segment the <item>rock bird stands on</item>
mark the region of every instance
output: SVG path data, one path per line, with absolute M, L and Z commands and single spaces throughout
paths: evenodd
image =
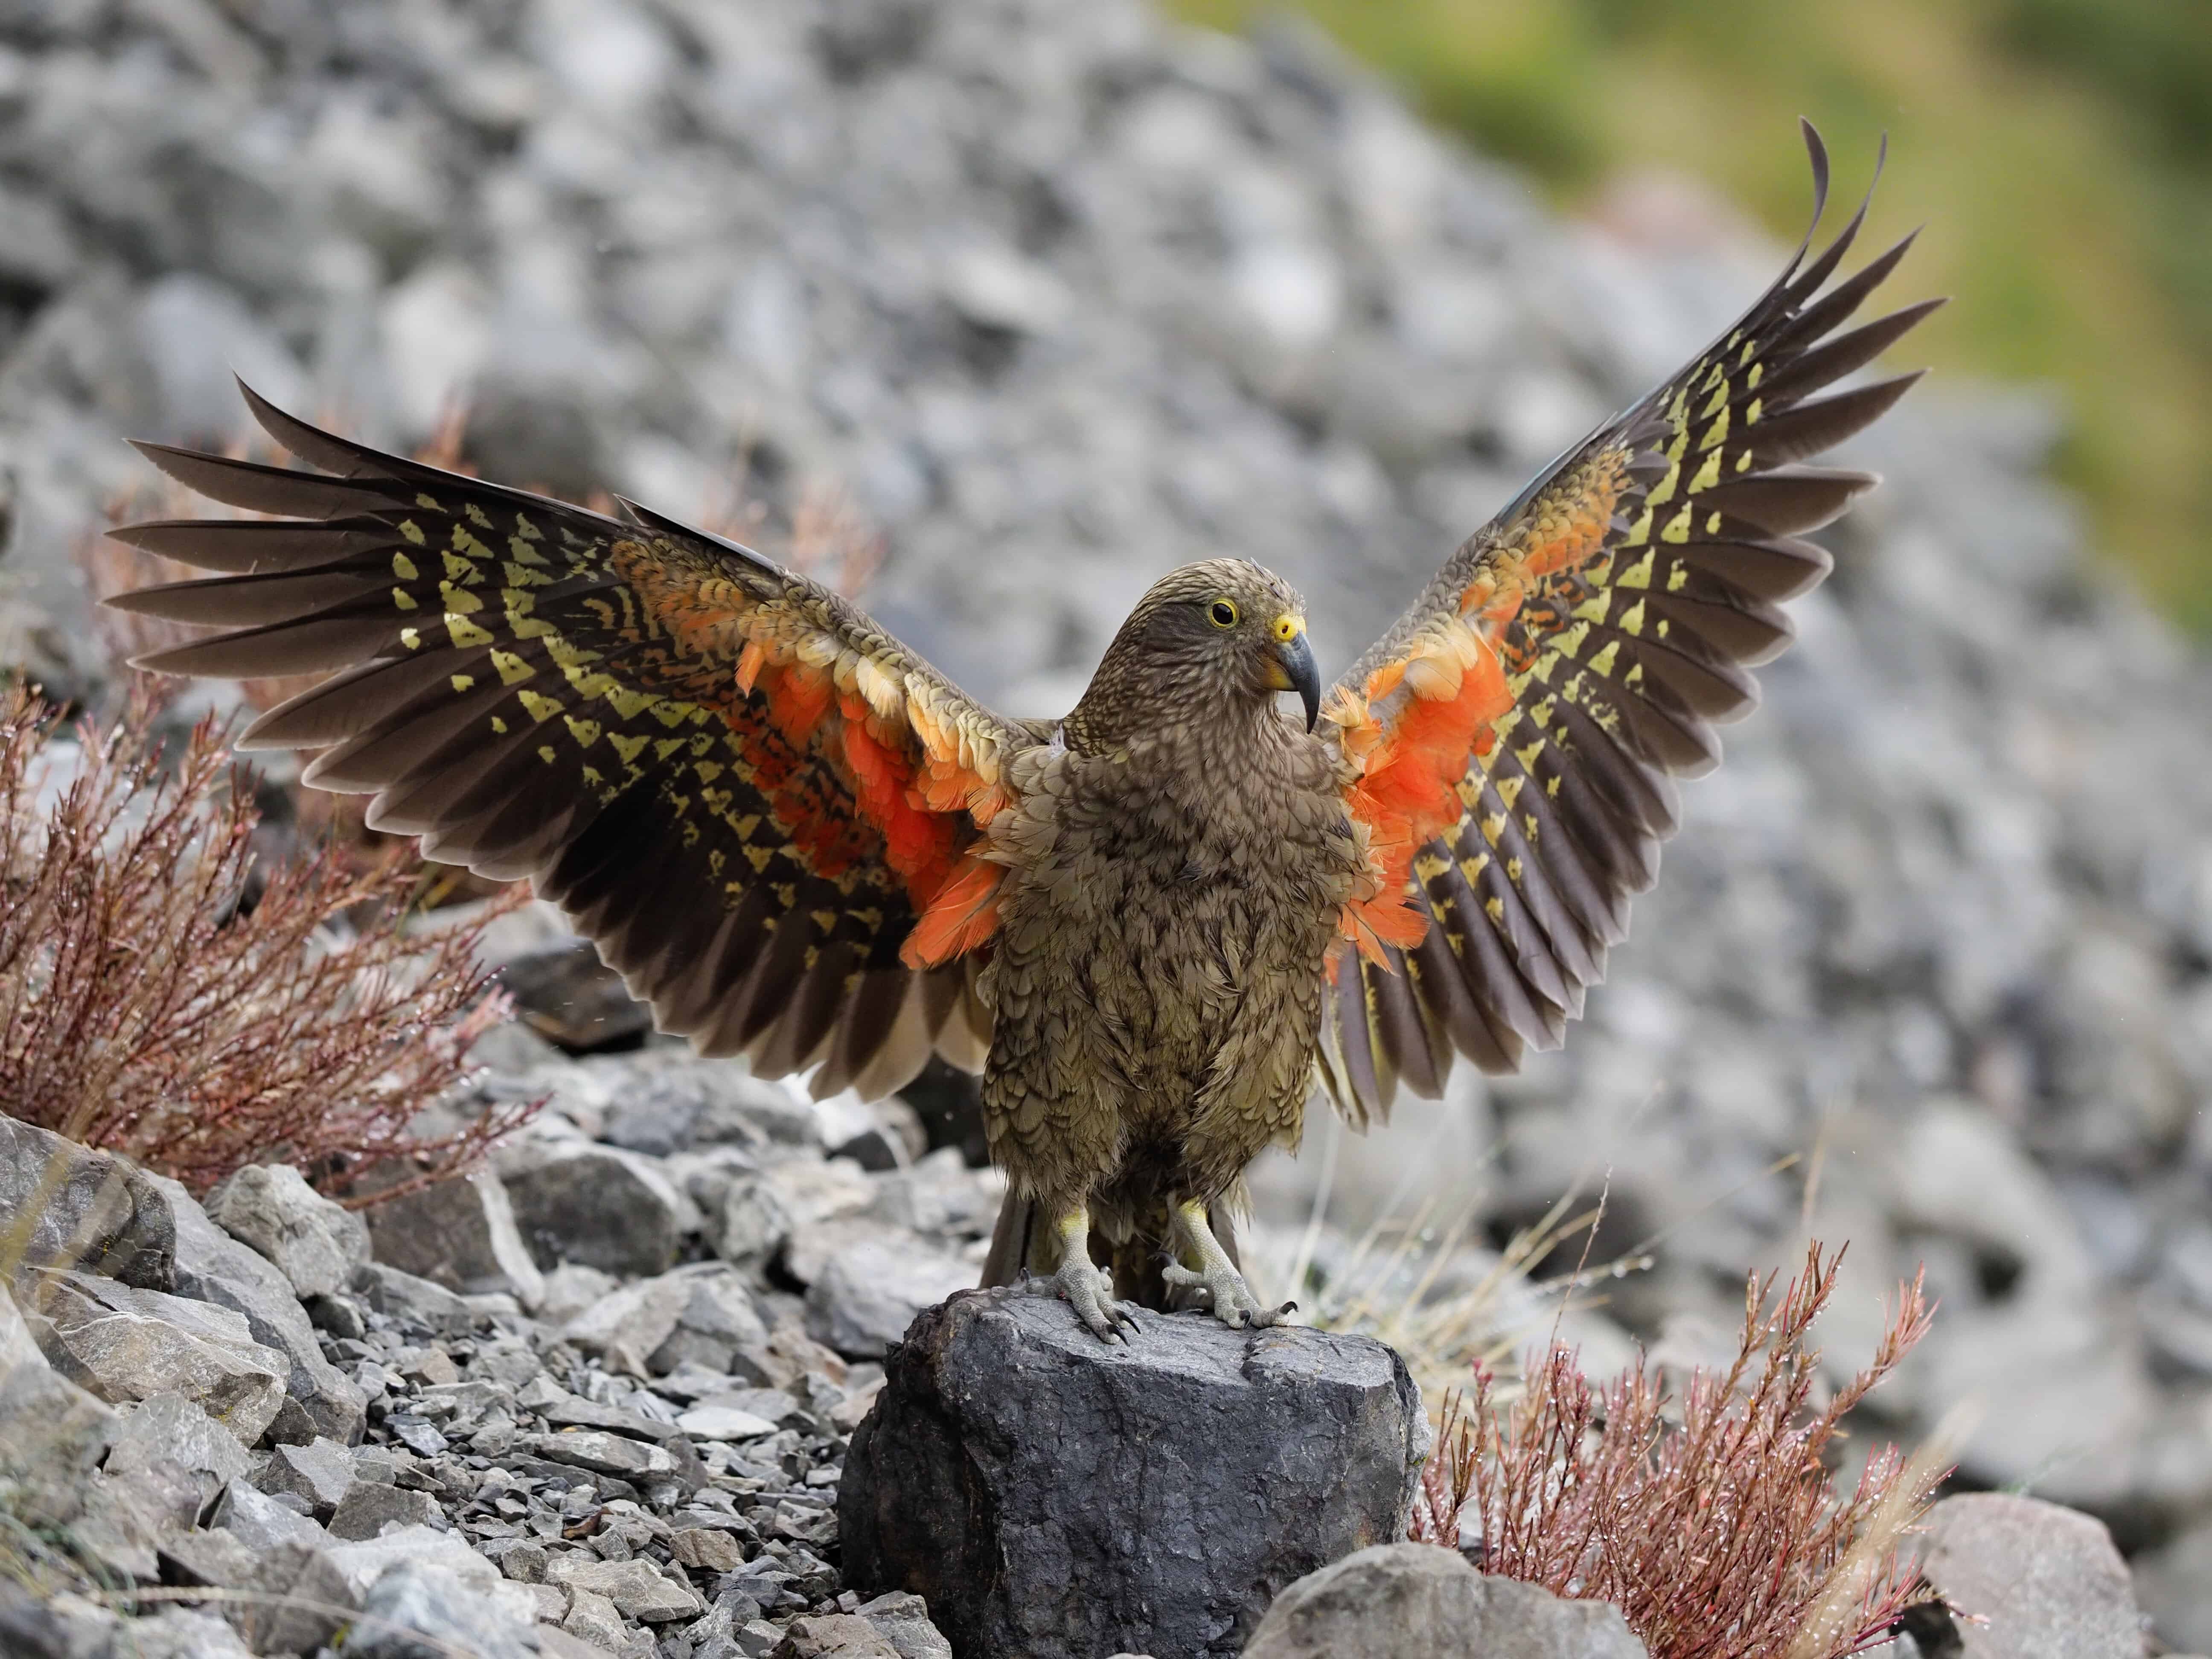
M 987 1133 L 1012 1182 L 984 1280 L 1055 1290 L 1102 1338 L 1133 1323 L 1126 1298 L 1202 1304 L 1230 1324 L 1273 1322 L 1240 1276 L 1226 1223 L 1248 1162 L 1269 1144 L 1295 1145 L 1316 1078 L 1355 1124 L 1387 1108 L 1398 1086 L 1434 1096 L 1457 1054 L 1493 1072 L 1562 1038 L 1677 820 L 1673 779 L 1717 763 L 1712 724 L 1751 708 L 1752 676 L 1791 635 L 1778 604 L 1821 580 L 1830 556 L 1797 534 L 1832 521 L 1871 477 L 1798 465 L 1873 422 L 1915 376 L 1814 396 L 1874 359 L 1936 302 L 1836 332 L 1903 255 L 1903 242 L 1825 293 L 1864 208 L 1821 254 L 1798 256 L 1740 320 L 1677 375 L 1571 449 L 1461 548 L 1394 627 L 1331 687 L 1321 685 L 1298 596 L 1255 563 L 1210 559 L 1162 577 L 1119 629 L 1082 700 L 1063 720 L 1007 718 L 973 701 L 841 597 L 744 548 L 626 502 L 623 520 L 380 453 L 313 428 L 246 393 L 262 426 L 318 474 L 143 445 L 155 465 L 212 499 L 276 518 L 147 524 L 116 532 L 127 543 L 228 575 L 131 592 L 125 609 L 230 630 L 144 659 L 163 672 L 240 678 L 338 671 L 258 719 L 241 746 L 314 748 L 309 782 L 374 797 L 367 821 L 493 880 L 526 879 L 567 913 L 667 1030 L 772 1077 L 815 1067 L 812 1089 L 880 1096 L 908 1082 L 933 1053 L 981 1073 Z M 1826 156 L 1808 126 L 1818 198 L 1826 200 Z

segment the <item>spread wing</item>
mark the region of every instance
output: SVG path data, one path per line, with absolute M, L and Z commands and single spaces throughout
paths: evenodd
M 1322 1046 L 1324 1080 L 1355 1122 L 1386 1108 L 1398 1083 L 1433 1096 L 1457 1052 L 1488 1071 L 1512 1070 L 1527 1044 L 1555 1047 L 1627 926 L 1628 900 L 1656 878 L 1659 846 L 1678 821 L 1672 776 L 1700 775 L 1719 761 L 1712 723 L 1742 716 L 1758 696 L 1748 667 L 1778 654 L 1793 632 L 1778 603 L 1808 590 L 1830 569 L 1828 553 L 1796 536 L 1835 519 L 1872 477 L 1798 465 L 1877 419 L 1918 376 L 1908 374 L 1822 397 L 1814 395 L 1872 360 L 1942 301 L 1923 302 L 1836 333 L 1904 255 L 1910 237 L 1822 294 L 1863 221 L 1865 207 L 1808 263 L 1811 238 L 1741 319 L 1676 375 L 1570 450 L 1455 554 L 1419 599 L 1333 690 L 1323 714 L 1342 744 L 1353 818 L 1368 836 L 1376 890 L 1346 909 L 1344 929 L 1359 951 L 1337 970 Z M 1825 148 L 1808 125 L 1819 222 L 1828 179 Z
M 332 477 L 140 445 L 161 469 L 215 501 L 286 518 L 152 523 L 114 532 L 125 542 L 228 575 L 139 590 L 112 601 L 125 609 L 229 630 L 141 659 L 166 672 L 240 678 L 337 671 L 256 720 L 240 746 L 321 748 L 305 778 L 329 791 L 373 793 L 371 827 L 422 838 L 423 855 L 502 880 L 526 878 L 570 915 L 666 1029 L 775 1076 L 823 1062 L 814 1087 L 886 1092 L 909 1079 L 934 1049 L 979 1066 L 990 1022 L 973 994 L 969 952 L 990 936 L 1000 866 L 981 857 L 980 829 L 1007 804 L 1007 760 L 1038 734 L 977 706 L 836 594 L 744 549 L 625 503 L 631 523 L 374 452 L 304 425 L 246 391 L 254 415 L 283 447 Z

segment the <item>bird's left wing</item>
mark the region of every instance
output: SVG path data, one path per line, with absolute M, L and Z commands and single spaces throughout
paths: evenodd
M 1511 1071 L 1527 1043 L 1554 1047 L 1626 927 L 1629 898 L 1655 878 L 1659 845 L 1677 823 L 1672 776 L 1702 774 L 1720 757 L 1711 723 L 1741 716 L 1757 700 L 1749 667 L 1778 653 L 1792 634 L 1778 605 L 1824 577 L 1830 556 L 1797 535 L 1833 520 L 1872 477 L 1797 465 L 1871 423 L 1918 377 L 1911 374 L 1820 398 L 1813 395 L 1869 362 L 1941 301 L 1924 302 L 1835 334 L 1903 255 L 1910 237 L 1822 294 L 1863 219 L 1863 208 L 1809 264 L 1808 242 L 1739 321 L 1677 374 L 1563 455 L 1453 556 L 1421 598 L 1330 692 L 1322 717 L 1344 756 L 1347 805 L 1368 841 L 1374 882 L 1343 919 L 1357 955 L 1339 963 L 1322 1041 L 1324 1081 L 1355 1122 L 1386 1109 L 1398 1083 L 1433 1096 L 1457 1050 L 1488 1071 Z M 1808 125 L 1818 220 L 1828 177 L 1826 153 Z
M 423 854 L 501 880 L 526 878 L 573 917 L 667 1030 L 692 1036 L 708 1053 L 745 1053 L 769 1076 L 823 1062 L 816 1087 L 899 1087 L 936 1049 L 976 1066 L 989 1031 L 963 956 L 990 937 L 1000 866 L 984 858 L 983 827 L 1009 804 L 1012 756 L 1039 735 L 976 704 L 836 593 L 747 550 L 629 505 L 630 523 L 375 452 L 307 426 L 246 392 L 253 413 L 280 444 L 325 473 L 300 472 L 149 445 L 140 447 L 162 470 L 215 501 L 288 518 L 164 522 L 116 531 L 120 540 L 230 575 L 139 590 L 110 601 L 125 609 L 229 630 L 141 659 L 159 671 L 238 678 L 337 672 L 256 720 L 240 746 L 321 748 L 305 780 L 331 791 L 372 793 L 371 827 L 421 837 Z

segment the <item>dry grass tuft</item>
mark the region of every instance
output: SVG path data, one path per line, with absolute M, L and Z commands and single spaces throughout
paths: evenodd
M 1899 1562 L 1897 1545 L 1944 1474 L 1936 1458 L 1906 1462 L 1893 1447 L 1871 1456 L 1852 1492 L 1839 1492 L 1824 1461 L 1840 1434 L 1842 1420 L 1925 1334 L 1931 1315 L 1918 1281 L 1903 1288 L 1873 1362 L 1817 1411 L 1813 1406 L 1820 1353 L 1808 1344 L 1811 1327 L 1833 1291 L 1841 1251 L 1827 1255 L 1817 1243 L 1778 1305 L 1771 1275 L 1748 1280 L 1738 1357 L 1724 1372 L 1693 1371 L 1677 1402 L 1647 1359 L 1600 1388 L 1583 1376 L 1573 1352 L 1555 1343 L 1542 1361 L 1531 1360 L 1520 1396 L 1508 1407 L 1493 1401 L 1492 1373 L 1478 1365 L 1472 1399 L 1448 1401 L 1437 1450 L 1425 1471 L 1410 1534 L 1417 1540 L 1479 1549 L 1485 1571 L 1536 1583 L 1560 1595 L 1612 1601 L 1656 1659 L 1841 1659 L 1882 1642 L 1904 1607 L 1927 1597 L 1915 1570 Z
M 484 920 L 416 937 L 401 930 L 420 872 L 393 859 L 363 868 L 328 848 L 299 863 L 268 866 L 253 853 L 254 812 L 216 728 L 203 721 L 170 765 L 148 735 L 149 704 L 141 696 L 112 729 L 80 728 L 75 745 L 58 740 L 53 716 L 20 690 L 0 706 L 0 1097 L 12 1115 L 87 1144 L 119 1151 L 201 1191 L 240 1164 L 278 1159 L 299 1164 L 328 1189 L 380 1158 L 408 1157 L 426 1180 L 460 1167 L 528 1116 L 530 1107 L 495 1109 L 459 1133 L 426 1144 L 408 1133 L 415 1115 L 467 1076 L 467 1047 L 505 1012 L 472 955 Z

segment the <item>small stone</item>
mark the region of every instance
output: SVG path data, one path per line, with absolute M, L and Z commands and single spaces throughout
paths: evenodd
M 355 1466 L 349 1449 L 326 1437 L 319 1437 L 305 1445 L 279 1445 L 274 1449 L 255 1483 L 264 1493 L 293 1493 L 306 1501 L 315 1517 L 327 1523 L 356 1482 Z
M 431 1281 L 373 1261 L 357 1270 L 352 1288 L 374 1310 L 409 1322 L 439 1334 L 460 1335 L 473 1330 L 477 1315 L 460 1296 Z
M 586 1429 L 525 1437 L 524 1444 L 539 1457 L 631 1480 L 666 1479 L 677 1474 L 678 1462 L 668 1449 L 611 1432 Z
M 1958 1621 L 1965 1659 L 2138 1659 L 2142 1650 L 2140 1625 L 2129 1571 L 2103 1523 L 2087 1516 L 2042 1500 L 2004 1493 L 1977 1493 L 1947 1498 L 1929 1511 L 1920 1547 L 1922 1570 L 1952 1608 L 1987 1622 Z
M 581 1638 L 566 1630 L 556 1620 L 541 1617 L 537 1633 L 542 1659 L 604 1659 L 609 1650 L 596 1643 Z M 562 1617 L 568 1616 L 564 1597 Z M 619 1629 L 618 1617 L 615 1622 Z
M 328 1552 L 358 1593 L 364 1594 L 394 1562 L 407 1561 L 434 1567 L 483 1596 L 492 1597 L 501 1593 L 506 1583 L 497 1568 L 456 1534 L 419 1525 L 401 1528 L 368 1540 L 332 1542 Z
M 182 1531 L 164 1540 L 159 1552 L 164 1560 L 173 1565 L 185 1582 L 222 1588 L 240 1588 L 250 1582 L 263 1555 L 228 1530 L 219 1528 Z
M 285 1541 L 256 1555 L 252 1571 L 245 1581 L 229 1587 L 256 1592 L 251 1598 L 228 1605 L 224 1613 L 255 1654 L 311 1653 L 325 1645 L 348 1624 L 358 1601 L 343 1573 L 323 1551 L 297 1541 Z
M 763 1620 L 753 1620 L 740 1625 L 733 1633 L 735 1641 L 746 1659 L 769 1659 L 783 1638 L 784 1632 L 777 1626 Z
M 544 1582 L 548 1555 L 542 1545 L 527 1540 L 513 1539 L 486 1542 L 481 1552 L 495 1562 L 507 1577 L 516 1582 L 538 1583 Z
M 506 1184 L 520 1233 L 540 1268 L 551 1268 L 565 1259 L 625 1277 L 662 1274 L 672 1265 L 687 1219 L 696 1219 L 696 1212 L 647 1158 L 604 1146 L 563 1143 L 522 1172 L 507 1175 Z
M 651 1375 L 650 1358 L 673 1334 L 691 1298 L 694 1286 L 674 1275 L 666 1274 L 619 1287 L 570 1319 L 562 1329 L 562 1337 L 585 1353 L 600 1358 L 609 1367 L 642 1379 Z
M 281 1355 L 253 1341 L 244 1318 L 228 1310 L 75 1272 L 47 1271 L 28 1287 L 26 1316 L 54 1367 L 112 1403 L 142 1401 L 169 1392 L 190 1398 L 244 1445 L 252 1445 L 273 1420 L 284 1397 L 289 1369 Z
M 842 1158 L 817 1163 L 797 1161 L 777 1164 L 757 1175 L 733 1179 L 726 1194 L 715 1231 L 717 1249 L 725 1260 L 741 1265 L 759 1265 L 778 1254 L 797 1227 L 864 1211 L 874 1201 L 877 1190 L 859 1164 Z
M 628 1634 L 618 1611 L 607 1597 L 586 1589 L 571 1587 L 569 1611 L 560 1625 L 563 1631 L 600 1650 L 621 1653 L 625 1646 Z
M 522 952 L 508 959 L 500 969 L 500 977 L 527 1027 L 569 1053 L 586 1053 L 643 1036 L 653 1029 L 651 1009 L 631 998 L 620 975 L 604 964 L 594 945 L 580 939 Z
M 4 1282 L 0 1282 L 0 1378 L 19 1365 L 27 1364 L 45 1368 L 49 1364 Z
M 114 1442 L 104 1467 L 109 1476 L 119 1476 L 167 1459 L 189 1470 L 207 1470 L 220 1485 L 246 1475 L 253 1460 L 232 1433 L 210 1419 L 198 1403 L 178 1393 L 157 1395 L 119 1413 Z
M 852 1610 L 870 1623 L 894 1648 L 902 1659 L 953 1659 L 950 1643 L 930 1620 L 927 1603 L 921 1596 L 896 1591 L 860 1604 Z
M 647 1357 L 647 1370 L 657 1376 L 689 1365 L 726 1370 L 738 1349 L 765 1342 L 769 1334 L 744 1283 L 733 1270 L 718 1263 L 678 1270 L 691 1286 L 671 1333 Z
M 427 1648 L 410 1636 L 428 1637 L 444 1645 L 430 1651 L 465 1652 L 483 1659 L 532 1659 L 536 1650 L 534 1601 L 528 1611 L 483 1593 L 457 1575 L 422 1560 L 398 1559 L 385 1567 L 362 1599 L 362 1616 L 345 1643 L 347 1659 L 419 1659 Z
M 918 1314 L 958 1291 L 974 1288 L 978 1272 L 973 1264 L 929 1249 L 917 1236 L 910 1240 L 877 1237 L 853 1243 L 830 1257 L 807 1292 L 808 1334 L 844 1356 L 878 1358 L 904 1335 Z
M 1457 1552 L 1425 1544 L 1399 1543 L 1365 1548 L 1295 1582 L 1276 1598 L 1243 1650 L 1246 1659 L 1397 1659 L 1403 1655 L 1571 1655 L 1576 1659 L 1645 1659 L 1645 1647 L 1630 1632 L 1618 1608 L 1601 1601 L 1563 1600 L 1536 1586 L 1477 1572 Z
M 585 1310 L 619 1288 L 619 1282 L 611 1275 L 579 1263 L 565 1261 L 543 1275 L 544 1291 L 535 1315 L 545 1323 L 557 1327 L 566 1324 Z
M 1167 1655 L 1206 1651 L 1233 1627 L 1250 1628 L 1290 1582 L 1358 1548 L 1401 1537 L 1429 1434 L 1418 1395 L 1398 1357 L 1374 1340 L 1292 1326 L 1238 1332 L 1210 1319 L 1149 1316 L 1128 1345 L 1099 1343 L 1056 1298 L 966 1295 L 925 1312 L 887 1362 L 884 1391 L 848 1449 L 838 1504 L 845 1584 L 861 1593 L 916 1590 L 957 1651 L 1020 1653 L 1027 1659 L 1085 1659 L 1133 1643 Z M 1081 1573 L 1082 1596 L 1066 1595 L 1071 1571 Z
M 377 1538 L 389 1523 L 403 1527 L 433 1524 L 442 1517 L 440 1507 L 428 1493 L 365 1481 L 356 1481 L 346 1491 L 327 1523 L 331 1536 L 349 1541 Z
M 733 1571 L 744 1563 L 744 1556 L 739 1540 L 726 1531 L 703 1528 L 690 1528 L 676 1530 L 670 1540 L 670 1551 L 678 1565 L 724 1574 Z
M 362 1218 L 316 1193 L 296 1169 L 282 1164 L 248 1166 L 236 1170 L 210 1192 L 202 1206 L 215 1224 L 276 1265 L 300 1297 L 335 1293 L 346 1288 L 355 1270 L 370 1258 L 370 1233 Z
M 694 1618 L 705 1610 L 705 1602 L 693 1591 L 644 1559 L 601 1560 L 574 1553 L 549 1559 L 546 1578 L 577 1595 L 587 1594 L 605 1598 L 624 1616 L 655 1623 Z
M 739 1441 L 755 1438 L 775 1432 L 776 1425 L 748 1411 L 716 1404 L 701 1404 L 681 1414 L 677 1420 L 678 1428 L 696 1438 L 718 1441 Z
M 332 1540 L 323 1528 L 239 1479 L 228 1483 L 212 1516 L 214 1525 L 223 1528 L 255 1552 L 265 1552 L 283 1542 L 295 1542 L 310 1548 L 327 1548 Z
M 544 1275 L 525 1245 L 504 1184 L 489 1170 L 480 1169 L 416 1189 L 369 1211 L 368 1223 L 376 1260 L 466 1294 L 510 1293 L 526 1310 L 538 1308 L 544 1294 Z
M 900 1659 L 896 1648 L 868 1621 L 852 1614 L 811 1615 L 791 1620 L 780 1644 L 771 1651 L 770 1659 Z
M 175 1224 L 164 1196 L 149 1177 L 126 1160 L 87 1148 L 44 1129 L 0 1115 L 0 1218 L 32 1218 L 28 1229 L 8 1237 L 9 1259 L 15 1272 L 50 1267 L 80 1269 L 142 1288 L 164 1291 L 174 1288 Z
M 58 1525 L 73 1522 L 81 1512 L 88 1478 L 118 1431 L 117 1413 L 96 1397 L 48 1368 L 21 1365 L 0 1378 L 0 1477 L 16 1487 L 13 1503 L 20 1516 Z
M 166 1177 L 149 1177 L 172 1211 L 176 1238 L 175 1284 L 177 1293 L 233 1311 L 244 1318 L 254 1340 L 283 1356 L 289 1369 L 285 1382 L 286 1400 L 267 1431 L 272 1437 L 304 1442 L 321 1434 L 348 1445 L 359 1439 L 365 1423 L 367 1401 L 363 1392 L 325 1358 L 313 1327 L 288 1280 L 268 1260 L 216 1227 L 181 1185 Z

